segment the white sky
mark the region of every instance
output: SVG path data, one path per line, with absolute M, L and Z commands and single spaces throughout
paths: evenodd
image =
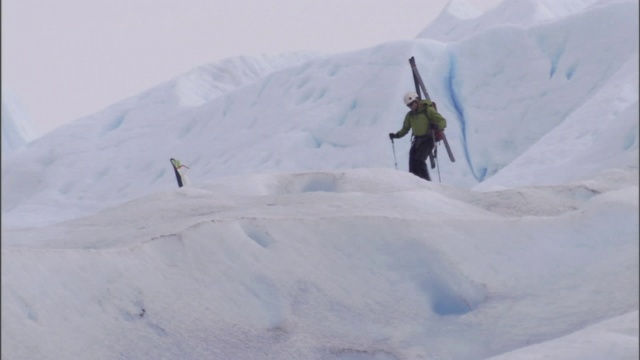
M 447 0 L 405 0 L 383 1 L 359 0 L 281 0 L 273 1 L 251 0 L 223 1 L 191 0 L 63 0 L 54 2 L 42 0 L 3 0 L 2 5 L 2 86 L 18 96 L 36 131 L 41 134 L 80 117 L 91 114 L 121 99 L 131 96 L 200 65 L 238 55 L 274 54 L 302 50 L 309 50 L 332 53 L 354 50 L 394 40 L 413 38 L 445 7 Z M 501 0 L 473 0 L 474 7 L 487 10 Z

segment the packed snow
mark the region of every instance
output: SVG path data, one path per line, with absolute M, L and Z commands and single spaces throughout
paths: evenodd
M 639 334 L 638 1 L 509 0 L 482 15 L 454 0 L 436 21 L 458 31 L 450 38 L 427 35 L 330 56 L 303 53 L 257 58 L 241 57 L 203 66 L 61 128 L 2 156 L 2 359 L 320 359 L 324 360 L 449 359 L 637 359 Z M 408 60 L 413 55 L 433 99 L 448 122 L 446 133 L 457 161 L 451 162 L 439 144 L 437 168 L 430 168 L 433 183 L 407 173 L 408 137 L 391 142 L 386 134 L 399 130 L 406 111 L 401 95 L 414 87 Z M 188 185 L 178 189 L 169 158 L 187 164 Z M 535 7 L 537 14 L 518 24 L 504 19 Z
M 468 36 L 472 36 L 480 32 L 486 31 L 499 25 L 506 26 L 528 27 L 542 23 L 560 19 L 592 7 L 604 5 L 618 0 L 512 0 L 504 1 L 483 14 L 474 8 L 472 0 L 450 0 L 447 6 L 434 21 L 430 22 L 420 33 L 417 37 L 433 39 L 446 42 L 459 40 Z
M 9 90 L 2 88 L 1 112 L 2 154 L 6 155 L 25 146 L 26 144 L 34 139 L 36 135 L 31 125 L 30 119 L 20 100 L 12 93 Z

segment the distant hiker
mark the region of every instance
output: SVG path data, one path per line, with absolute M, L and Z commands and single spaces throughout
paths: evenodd
M 178 185 L 179 187 L 183 187 L 183 186 L 186 182 L 184 178 L 184 176 L 180 171 L 180 169 L 184 167 L 185 168 L 189 169 L 189 167 L 180 163 L 180 161 L 173 158 L 171 158 L 170 161 L 173 167 Z
M 446 119 L 439 114 L 430 100 L 420 100 L 416 92 L 407 92 L 404 97 L 404 102 L 411 110 L 406 114 L 402 129 L 395 133 L 390 133 L 389 137 L 392 141 L 396 138 L 401 138 L 407 134 L 410 128 L 412 131 L 412 141 L 409 156 L 409 171 L 413 174 L 426 180 L 431 181 L 426 163 L 427 157 L 431 154 L 438 136 L 442 130 L 446 127 Z

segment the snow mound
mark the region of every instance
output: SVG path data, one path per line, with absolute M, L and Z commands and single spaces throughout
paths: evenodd
M 439 16 L 447 16 L 444 14 L 450 15 L 455 18 L 460 19 L 470 19 L 475 18 L 483 14 L 482 12 L 473 6 L 473 4 L 466 0 L 450 0 Z
M 638 277 L 630 269 L 637 264 L 637 235 L 638 187 L 635 179 L 618 174 L 615 182 L 605 178 L 559 187 L 543 187 L 522 191 L 477 192 L 421 181 L 408 173 L 385 169 L 362 169 L 347 171 L 251 175 L 224 179 L 199 187 L 184 188 L 146 196 L 87 217 L 36 229 L 3 229 L 2 268 L 3 283 L 3 354 L 17 358 L 60 359 L 91 353 L 95 359 L 148 357 L 253 359 L 258 353 L 267 359 L 398 359 L 427 357 L 441 359 L 487 358 L 535 343 L 564 344 L 563 336 L 637 308 Z M 544 212 L 539 202 L 555 198 Z M 627 347 L 619 353 L 627 354 L 633 346 L 620 339 Z M 564 212 L 553 208 L 563 202 Z M 514 218 L 514 208 L 521 214 L 530 214 Z
M 30 123 L 27 115 L 18 98 L 3 88 L 2 91 L 1 112 L 2 136 L 2 154 L 3 158 L 16 150 L 22 148 L 36 137 L 35 133 Z
M 513 351 L 494 357 L 487 360 L 508 360 L 517 359 L 538 360 L 554 358 L 561 359 L 636 359 L 640 354 L 637 350 L 637 345 L 639 337 L 639 314 L 637 310 L 588 327 L 559 338 Z M 630 348 L 636 348 L 635 352 L 629 352 Z
M 204 65 L 185 74 L 174 80 L 175 91 L 180 106 L 191 107 L 199 106 L 212 100 L 217 97 L 231 92 L 249 84 L 273 72 L 289 66 L 294 66 L 314 58 L 317 54 L 309 52 L 300 52 L 291 54 L 273 55 L 264 54 L 260 56 L 252 57 L 242 56 L 228 59 L 215 63 Z
M 447 122 L 447 137 L 457 161 L 453 163 L 441 155 L 438 169 L 432 169 L 433 178 L 460 187 L 496 188 L 570 182 L 586 178 L 608 169 L 637 167 L 638 57 L 638 33 L 628 31 L 638 27 L 638 2 L 621 1 L 591 8 L 552 22 L 526 28 L 500 26 L 451 44 L 422 40 L 394 42 L 344 54 L 316 58 L 281 69 L 242 86 L 259 72 L 253 62 L 239 61 L 223 82 L 214 80 L 226 73 L 219 68 L 202 68 L 62 128 L 32 143 L 28 149 L 4 160 L 2 210 L 9 224 L 18 219 L 23 225 L 33 209 L 65 208 L 33 220 L 32 225 L 43 225 L 70 218 L 175 186 L 175 180 L 168 159 L 175 158 L 190 166 L 188 177 L 194 183 L 203 183 L 219 177 L 257 173 L 391 167 L 396 161 L 399 170 L 407 170 L 406 156 L 411 142 L 403 140 L 390 144 L 385 134 L 399 129 L 406 110 L 399 98 L 413 85 L 407 60 L 414 55 L 431 95 Z M 224 88 L 214 85 L 232 80 L 228 94 L 217 95 Z
M 509 26 L 528 27 L 574 15 L 586 9 L 602 4 L 610 3 L 610 0 L 512 0 L 504 1 L 493 8 L 484 13 L 480 13 L 471 5 L 462 0 L 450 0 L 449 4 L 445 7 L 438 17 L 419 33 L 417 37 L 449 42 L 457 41 L 500 26 Z

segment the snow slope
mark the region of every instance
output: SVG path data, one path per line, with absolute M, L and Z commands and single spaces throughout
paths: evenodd
M 602 130 L 611 133 L 622 146 L 611 151 L 621 155 L 613 160 L 601 156 L 582 172 L 547 172 L 547 163 L 527 163 L 527 178 L 506 170 L 502 186 L 571 181 L 617 166 L 637 167 L 637 81 L 638 34 L 627 31 L 638 26 L 638 2 L 622 1 L 580 12 L 551 23 L 524 28 L 500 25 L 462 41 L 447 44 L 424 40 L 396 42 L 329 57 L 316 57 L 297 66 L 290 66 L 220 97 L 217 89 L 205 85 L 210 77 L 197 71 L 73 123 L 33 143 L 31 147 L 3 162 L 3 169 L 17 169 L 3 173 L 2 209 L 10 223 L 27 219 L 24 215 L 36 208 L 65 206 L 66 213 L 51 212 L 59 221 L 171 187 L 174 181 L 168 159 L 173 157 L 192 167 L 188 174 L 192 181 L 208 181 L 224 176 L 261 172 L 334 169 L 393 166 L 393 152 L 386 134 L 399 129 L 406 109 L 399 99 L 413 86 L 407 59 L 414 55 L 431 95 L 448 121 L 447 135 L 457 159 L 455 164 L 440 158 L 440 179 L 455 186 L 472 187 L 491 178 L 527 151 L 546 152 L 541 141 L 562 126 L 579 127 L 571 142 L 558 145 L 564 156 L 553 163 L 567 170 L 572 162 L 583 162 L 587 153 L 598 153 L 612 145 L 594 140 Z M 405 170 L 409 141 L 395 141 L 400 170 Z M 43 218 L 25 222 L 35 225 L 57 220 Z M 185 80 L 193 85 L 185 90 Z M 592 134 L 584 137 L 585 128 Z
M 525 354 L 535 350 L 526 346 L 541 343 L 547 354 L 582 354 L 547 342 L 566 343 L 580 330 L 603 355 L 637 356 L 638 326 L 626 319 L 638 311 L 638 177 L 620 171 L 588 182 L 481 193 L 437 183 L 428 183 L 410 174 L 389 169 L 356 170 L 246 175 L 143 197 L 95 215 L 39 229 L 3 231 L 2 266 L 2 353 L 17 359 L 93 358 L 200 359 L 204 358 L 267 359 L 482 359 L 524 347 Z M 622 328 L 629 341 L 594 338 L 588 326 L 609 320 L 608 329 Z
M 29 119 L 21 105 L 19 100 L 10 92 L 3 88 L 2 92 L 1 111 L 2 127 L 1 131 L 2 135 L 2 152 L 3 156 L 7 155 L 23 147 L 29 142 L 33 140 L 36 136 L 31 126 Z
M 635 311 L 588 327 L 571 334 L 549 341 L 490 358 L 492 360 L 520 359 L 527 360 L 556 358 L 567 359 L 634 359 L 638 357 L 638 352 L 628 352 L 630 348 L 636 347 L 638 340 L 637 334 L 638 312 Z
M 450 0 L 438 17 L 431 22 L 418 34 L 418 38 L 427 38 L 447 42 L 456 41 L 483 32 L 500 25 L 507 26 L 528 27 L 547 22 L 556 21 L 565 17 L 572 16 L 579 12 L 594 6 L 606 4 L 617 0 L 505 0 L 490 10 L 483 13 L 475 8 L 472 1 L 466 0 Z
M 500 22 L 450 43 L 418 38 L 330 56 L 303 54 L 271 61 L 240 58 L 198 69 L 57 130 L 6 156 L 2 161 L 1 359 L 230 359 L 329 360 L 448 359 L 637 359 L 640 355 L 638 317 L 639 304 L 638 39 L 638 1 L 603 1 L 574 9 L 578 2 L 566 0 L 568 14 L 517 26 Z M 414 55 L 431 95 L 448 121 L 447 135 L 458 161 L 451 163 L 442 155 L 432 177 L 443 181 L 426 182 L 405 171 L 409 139 L 396 140 L 397 171 L 387 133 L 399 130 L 406 109 L 400 99 L 413 85 L 407 59 Z M 189 166 L 190 186 L 178 189 L 169 161 L 173 156 Z

